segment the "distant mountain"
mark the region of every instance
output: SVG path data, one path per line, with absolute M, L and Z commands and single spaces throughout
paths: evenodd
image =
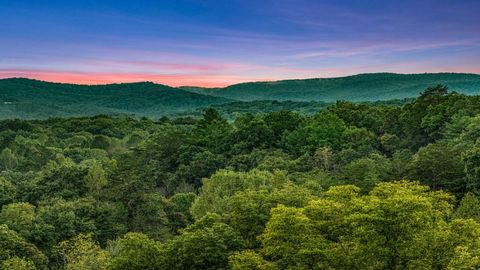
M 363 101 L 370 101 L 408 98 L 417 96 L 428 87 L 439 84 L 446 84 L 450 90 L 468 94 L 480 94 L 480 75 L 474 74 L 452 73 L 399 74 L 389 73 L 371 73 L 344 77 L 332 78 L 276 81 L 270 82 L 257 82 L 237 84 L 223 88 L 216 88 L 212 89 L 195 87 L 182 87 L 182 89 L 193 92 L 243 101 L 266 100 L 316 101 L 332 102 L 338 100 Z
M 366 101 L 401 99 L 415 97 L 429 86 L 440 84 L 448 85 L 450 90 L 472 95 L 480 93 L 480 75 L 455 73 L 411 74 L 376 73 L 334 78 L 243 83 L 221 88 L 182 87 L 176 88 L 149 82 L 100 85 L 82 85 L 54 83 L 21 78 L 0 79 L 0 119 L 13 118 L 39 119 L 53 117 L 88 116 L 102 114 L 116 114 L 152 117 L 179 115 L 197 115 L 206 108 L 212 106 L 229 116 L 233 116 L 247 112 L 254 113 L 285 109 L 309 112 L 318 110 L 337 100 Z
M 233 101 L 226 98 L 204 95 L 149 82 L 87 86 L 83 85 L 52 83 L 22 78 L 0 79 L 0 118 L 36 118 L 79 116 L 86 116 L 100 114 L 122 114 L 155 117 L 193 110 L 215 104 L 221 104 Z

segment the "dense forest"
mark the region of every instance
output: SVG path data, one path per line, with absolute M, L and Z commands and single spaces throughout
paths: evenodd
M 184 117 L 151 119 L 100 115 L 92 117 L 0 121 L 0 269 L 30 270 L 35 269 L 101 270 L 154 269 L 420 269 L 480 269 L 480 96 L 470 96 L 448 91 L 446 86 L 426 88 L 417 99 L 388 103 L 355 103 L 340 100 L 310 115 L 289 110 L 237 115 L 231 122 L 213 108 L 205 110 L 200 118 Z
M 250 82 L 237 84 L 222 88 L 217 88 L 181 87 L 183 89 L 202 94 L 206 94 L 241 101 L 268 100 L 287 101 L 315 101 L 334 102 L 338 100 L 363 101 L 400 99 L 416 97 L 422 91 L 431 85 L 440 84 L 445 85 L 461 93 L 468 94 L 480 94 L 480 75 L 476 74 L 454 73 L 434 73 L 412 74 L 380 73 L 371 73 L 343 77 L 287 80 L 267 82 Z
M 47 119 L 53 117 L 76 117 L 93 116 L 101 114 L 122 116 L 158 118 L 165 116 L 169 117 L 188 116 L 198 117 L 206 108 L 213 107 L 230 120 L 244 113 L 264 113 L 281 110 L 291 110 L 305 114 L 313 114 L 338 100 L 344 100 L 356 102 L 375 102 L 380 101 L 390 103 L 394 100 L 398 102 L 417 97 L 419 93 L 429 86 L 440 83 L 454 89 L 459 93 L 470 95 L 480 95 L 480 74 L 451 73 L 399 74 L 387 73 L 375 73 L 335 78 L 294 80 L 248 83 L 239 84 L 217 89 L 206 89 L 195 87 L 183 87 L 175 88 L 150 82 L 128 83 L 101 85 L 81 85 L 47 82 L 22 78 L 0 79 L 0 119 Z
M 95 116 L 99 114 L 140 116 L 147 117 L 156 117 L 187 112 L 197 108 L 234 101 L 227 99 L 194 93 L 150 82 L 129 83 L 101 85 L 81 85 L 56 83 L 20 78 L 11 78 L 9 79 L 0 79 L 0 119 L 20 118 L 25 119 L 45 119 L 51 117 Z

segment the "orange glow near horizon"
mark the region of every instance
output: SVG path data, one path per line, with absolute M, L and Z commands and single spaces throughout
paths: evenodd
M 212 73 L 198 74 L 177 73 L 167 74 L 136 72 L 112 72 L 102 71 L 96 72 L 80 71 L 76 72 L 72 71 L 23 69 L 0 69 L 0 79 L 13 78 L 27 78 L 50 82 L 89 85 L 96 85 L 122 83 L 144 82 L 148 81 L 173 87 L 186 86 L 191 86 L 211 88 L 222 87 L 247 82 L 272 81 L 294 79 L 323 78 L 331 78 L 347 76 L 364 73 L 389 72 L 403 74 L 412 74 L 428 72 L 432 73 L 443 72 L 463 72 L 476 74 L 480 74 L 480 69 L 475 66 L 466 66 L 461 70 L 450 67 L 443 67 L 438 70 L 430 68 L 423 68 L 413 69 L 408 63 L 393 69 L 388 69 L 387 67 L 371 69 L 358 70 L 354 68 L 344 70 L 332 68 L 320 70 L 306 70 L 284 67 L 279 68 L 275 67 L 271 68 L 259 66 L 253 66 L 249 69 L 257 72 L 258 76 L 252 76 L 253 72 L 242 75 L 214 74 Z M 243 69 L 235 73 L 242 74 Z
M 231 76 L 217 75 L 198 75 L 176 74 L 152 74 L 130 73 L 96 72 L 97 73 L 81 72 L 42 71 L 34 70 L 0 70 L 0 79 L 18 77 L 41 80 L 51 82 L 79 84 L 90 85 L 95 85 L 117 83 L 123 83 L 142 82 L 149 81 L 174 87 L 183 86 L 193 86 L 213 88 L 214 87 L 223 87 L 234 84 L 251 81 L 270 81 L 271 79 L 248 78 Z

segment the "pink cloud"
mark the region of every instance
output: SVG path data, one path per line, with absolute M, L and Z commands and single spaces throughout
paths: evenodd
M 54 82 L 82 84 L 97 84 L 120 83 L 150 81 L 176 87 L 177 86 L 183 86 L 187 85 L 191 86 L 212 87 L 222 87 L 237 83 L 262 80 L 262 81 L 272 80 L 267 78 L 262 78 L 222 75 L 195 75 L 173 74 L 157 74 L 135 73 L 98 72 L 69 72 L 65 71 L 16 69 L 4 69 L 0 71 L 0 78 L 23 77 L 40 80 Z
M 145 69 L 150 70 L 154 69 L 158 71 L 181 72 L 214 72 L 223 71 L 241 66 L 240 64 L 218 63 L 205 64 L 189 63 L 173 63 L 166 61 L 158 61 L 136 60 L 92 60 L 90 59 L 79 62 L 88 67 L 105 68 L 125 68 L 130 70 L 141 69 Z

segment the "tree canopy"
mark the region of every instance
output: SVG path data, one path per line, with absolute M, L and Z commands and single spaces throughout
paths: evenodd
M 228 119 L 211 107 L 198 118 L 185 117 L 153 119 L 99 115 L 91 117 L 0 121 L 0 269 L 90 269 L 94 270 L 163 269 L 480 269 L 480 97 L 448 92 L 445 86 L 427 88 L 418 98 L 400 103 L 356 103 L 340 101 L 312 114 L 289 110 L 261 113 L 236 115 L 234 120 Z

